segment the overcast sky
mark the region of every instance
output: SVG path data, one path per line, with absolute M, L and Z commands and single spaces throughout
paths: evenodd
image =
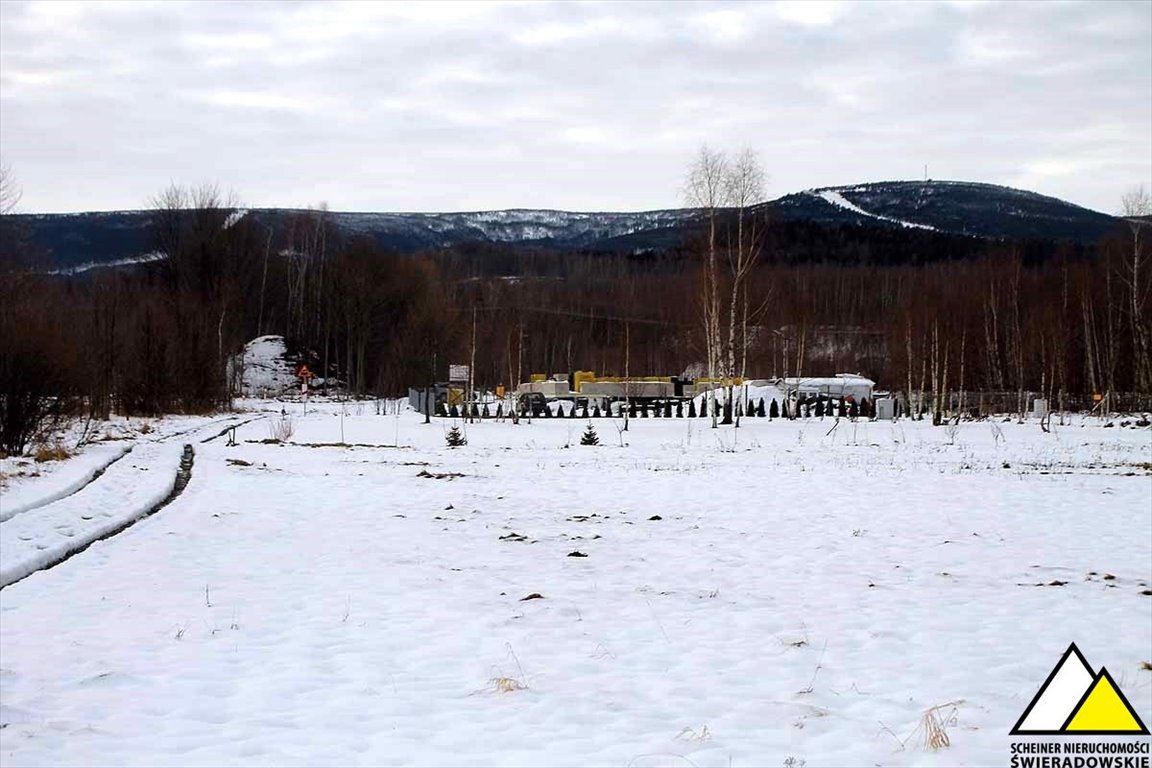
M 169 183 L 215 182 L 254 208 L 326 203 L 334 210 L 467 210 L 523 207 L 580 210 L 637 210 L 680 206 L 683 172 L 700 145 L 759 151 L 770 178 L 770 198 L 812 187 L 892 179 L 930 178 L 987 181 L 1036 191 L 1113 213 L 1125 189 L 1152 182 L 1152 2 L 992 3 L 559 3 L 206 3 L 0 3 L 0 154 L 23 186 L 22 212 L 137 209 Z

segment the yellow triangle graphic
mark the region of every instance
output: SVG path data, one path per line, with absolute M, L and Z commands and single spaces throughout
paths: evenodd
M 1148 731 L 1133 712 L 1128 703 L 1116 687 L 1106 669 L 1101 669 L 1088 692 L 1063 729 L 1067 732 L 1122 732 L 1147 733 Z

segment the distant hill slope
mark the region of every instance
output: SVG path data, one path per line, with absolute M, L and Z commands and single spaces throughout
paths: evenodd
M 810 190 L 786 196 L 767 204 L 787 219 L 812 221 L 833 224 L 849 223 L 913 227 L 984 238 L 1068 240 L 1084 243 L 1094 243 L 1118 224 L 1117 218 L 1057 199 L 1032 192 L 984 183 L 928 180 L 924 181 L 891 181 Z
M 1118 219 L 1047 196 L 989 184 L 945 181 L 889 181 L 809 190 L 784 196 L 761 207 L 780 220 L 832 227 L 854 226 L 931 231 L 946 235 L 1001 239 L 1064 240 L 1092 244 L 1118 225 Z M 424 249 L 439 249 L 470 242 L 542 247 L 570 251 L 663 251 L 680 245 L 686 230 L 700 222 L 699 212 L 679 209 L 626 213 L 512 209 L 487 212 L 433 213 L 380 213 L 330 212 L 330 222 L 348 236 L 369 236 L 390 249 L 407 252 Z M 17 227 L 37 250 L 50 254 L 55 268 L 69 273 L 95 266 L 152 261 L 163 256 L 149 252 L 147 210 L 70 214 L 27 214 L 8 217 L 7 226 Z M 275 230 L 297 211 L 289 209 L 255 209 L 237 213 Z

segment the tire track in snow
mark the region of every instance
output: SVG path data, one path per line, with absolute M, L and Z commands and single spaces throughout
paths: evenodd
M 51 554 L 31 562 L 26 561 L 0 569 L 0 590 L 21 581 L 34 573 L 53 568 L 83 552 L 95 543 L 115 536 L 139 522 L 157 513 L 181 495 L 191 479 L 195 456 L 195 452 L 191 444 L 185 443 L 172 488 L 162 499 L 143 508 L 129 513 L 110 527 L 93 529 L 91 536 L 83 536 L 74 546 L 70 540 Z
M 136 523 L 158 512 L 181 494 L 190 480 L 195 453 L 191 443 L 185 443 L 182 455 L 171 490 L 164 498 L 139 510 L 130 510 L 127 515 L 116 515 L 118 522 L 109 527 L 96 527 L 72 540 L 70 532 L 68 541 L 40 545 L 36 549 L 52 553 L 19 560 L 14 564 L 0 562 L 0 589 L 20 581 L 35 572 L 52 568 L 84 551 L 94 543 L 114 536 Z M 226 422 L 225 429 L 200 441 L 205 444 L 240 426 L 264 418 L 264 414 L 233 424 L 240 417 L 232 415 L 201 424 L 172 434 L 141 442 L 156 445 L 168 442 L 178 437 L 200 432 Z M 82 491 L 93 488 L 93 484 L 116 460 L 108 463 L 85 483 L 71 492 L 37 506 L 40 515 L 51 515 L 67 508 L 68 500 Z M 130 448 L 116 459 L 122 458 L 132 452 Z M 17 535 L 20 540 L 27 541 L 32 539 Z M 10 534 L 13 529 L 9 526 L 4 532 Z M 81 519 L 87 518 L 81 513 Z
M 0 523 L 5 522 L 20 514 L 39 509 L 66 499 L 84 490 L 97 480 L 114 464 L 130 454 L 135 446 L 128 446 L 126 450 L 95 468 L 80 481 L 46 494 L 42 497 L 31 502 L 15 506 L 10 509 L 0 509 Z M 191 432 L 197 432 L 222 422 L 237 418 L 236 416 L 228 416 L 204 424 L 186 429 L 166 436 L 154 438 L 145 442 L 163 443 Z M 225 434 L 230 430 L 264 417 L 258 416 L 236 424 L 230 425 L 218 433 L 199 442 L 207 443 Z
M 20 514 L 41 508 L 47 505 L 63 500 L 83 490 L 103 475 L 106 470 L 132 452 L 134 446 L 128 446 L 125 450 L 91 470 L 88 474 L 82 476 L 78 481 L 64 487 L 48 493 L 38 499 L 7 509 L 0 510 L 0 523 L 5 522 Z

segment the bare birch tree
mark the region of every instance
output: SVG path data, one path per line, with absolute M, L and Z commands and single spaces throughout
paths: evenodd
M 0 215 L 6 215 L 14 212 L 22 197 L 22 191 L 10 166 L 0 163 Z
M 729 161 L 723 152 L 703 146 L 689 169 L 684 186 L 684 197 L 690 207 L 700 210 L 707 218 L 707 236 L 702 295 L 703 320 L 705 335 L 710 407 L 713 428 L 718 427 L 715 390 L 712 381 L 716 376 L 720 361 L 721 340 L 720 321 L 721 307 L 719 289 L 718 256 L 718 217 L 726 201 Z
M 758 155 L 746 147 L 727 167 L 724 181 L 726 202 L 736 211 L 736 248 L 728 248 L 728 259 L 731 275 L 731 292 L 728 309 L 729 321 L 724 375 L 727 380 L 727 404 L 723 423 L 731 423 L 733 411 L 733 394 L 734 378 L 737 373 L 737 348 L 740 347 L 741 369 L 746 358 L 748 341 L 747 334 L 748 315 L 746 282 L 760 255 L 762 233 L 755 216 L 750 215 L 750 209 L 764 198 L 765 173 Z M 739 313 L 741 317 L 739 343 L 737 319 Z
M 1133 364 L 1137 388 L 1140 392 L 1149 392 L 1152 388 L 1152 341 L 1149 337 L 1152 333 L 1144 316 L 1144 310 L 1152 285 L 1143 266 L 1146 256 L 1142 235 L 1152 226 L 1152 198 L 1142 185 L 1122 195 L 1121 216 L 1126 219 L 1131 231 L 1133 248 L 1131 260 L 1126 263 L 1123 278 L 1129 290 L 1129 302 L 1128 311 L 1130 315 L 1134 359 Z

